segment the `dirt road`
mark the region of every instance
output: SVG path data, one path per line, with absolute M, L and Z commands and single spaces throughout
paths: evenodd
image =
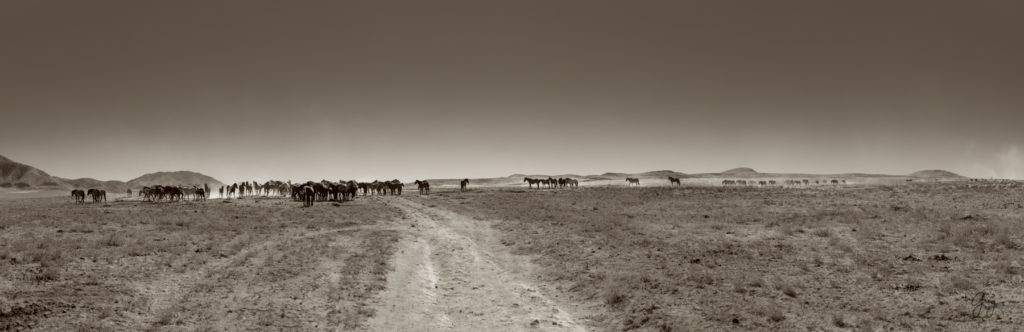
M 531 264 L 522 257 L 516 257 L 491 244 L 496 237 L 495 231 L 480 222 L 447 210 L 435 208 L 403 198 L 398 197 L 390 201 L 407 215 L 410 231 L 400 240 L 393 264 L 395 270 L 388 275 L 387 289 L 381 292 L 374 306 L 377 314 L 367 323 L 369 331 L 520 331 L 524 330 L 561 331 L 588 331 L 572 315 L 522 278 L 532 269 Z

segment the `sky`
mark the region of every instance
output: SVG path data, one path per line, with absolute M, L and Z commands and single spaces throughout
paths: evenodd
M 470 178 L 529 174 L 636 172 L 668 169 L 689 173 L 715 172 L 748 166 L 762 172 L 863 173 L 907 174 L 924 169 L 943 169 L 974 177 L 1024 177 L 1024 1 L 867 0 L 835 1 L 806 0 L 626 1 L 579 0 L 355 1 L 106 1 L 5 0 L 0 3 L 0 154 L 62 177 L 126 180 L 154 171 L 193 170 L 226 181 L 253 180 Z

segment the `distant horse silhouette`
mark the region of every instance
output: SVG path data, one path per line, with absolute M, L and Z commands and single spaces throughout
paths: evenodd
M 92 198 L 93 202 L 99 202 L 101 201 L 106 202 L 106 194 L 105 190 L 97 189 L 89 189 L 88 191 L 88 195 Z
M 464 180 L 460 181 L 460 191 L 464 192 L 468 190 L 468 186 L 469 180 L 467 179 L 462 179 Z
M 568 186 L 571 188 L 578 188 L 579 183 L 578 180 L 569 178 L 566 179 L 567 186 Z
M 528 182 L 528 187 L 532 189 L 533 185 L 537 185 L 537 189 L 540 189 L 540 185 L 543 180 L 541 179 L 535 179 L 527 177 L 525 177 L 523 182 Z
M 86 194 L 83 190 L 76 189 L 71 191 L 71 195 L 74 199 L 76 204 L 80 204 L 84 203 Z
M 638 186 L 640 185 L 640 182 L 638 178 L 628 178 L 627 176 L 626 180 L 628 185 L 634 185 L 634 184 Z
M 384 183 L 385 187 L 389 191 L 391 195 L 401 195 L 404 184 L 400 181 L 398 179 L 394 179 L 394 180 Z M 429 192 L 429 183 L 427 186 Z
M 305 207 L 312 207 L 314 202 L 316 193 L 314 188 L 310 185 L 306 185 L 300 188 L 302 189 L 298 192 L 302 199 Z
M 668 180 L 670 181 L 670 184 L 679 185 L 681 185 L 680 179 L 670 176 L 668 176 Z
M 420 194 L 428 194 L 430 190 L 428 181 L 423 181 L 417 180 L 413 182 L 418 185 L 418 189 Z

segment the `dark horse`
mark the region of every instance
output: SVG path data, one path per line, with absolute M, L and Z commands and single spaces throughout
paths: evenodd
M 71 191 L 71 195 L 75 200 L 75 202 L 80 204 L 84 203 L 86 194 L 83 190 L 76 189 Z
M 306 185 L 300 188 L 299 194 L 303 201 L 305 207 L 312 207 L 315 199 L 316 193 L 315 189 L 311 185 Z
M 681 185 L 680 180 L 679 178 L 675 178 L 675 177 L 668 176 L 668 178 L 671 184 L 677 185 Z
M 467 185 L 468 187 L 469 180 L 467 179 L 462 179 L 464 180 L 460 181 L 460 191 L 464 191 L 463 192 L 468 190 Z
M 90 189 L 88 190 L 88 194 L 93 200 L 93 202 L 99 202 L 101 201 L 106 202 L 106 194 L 105 190 L 97 189 Z
M 421 195 L 427 193 L 430 191 L 429 186 L 430 186 L 428 182 L 424 180 L 424 181 L 417 180 L 413 183 L 417 184 L 419 192 Z
M 528 182 L 528 187 L 532 189 L 533 185 L 537 185 L 537 189 L 540 189 L 540 184 L 541 184 L 543 180 L 541 179 L 535 179 L 527 177 L 525 177 L 523 182 Z
M 638 186 L 640 185 L 639 179 L 637 178 L 628 178 L 627 176 L 626 180 L 629 186 L 634 184 Z

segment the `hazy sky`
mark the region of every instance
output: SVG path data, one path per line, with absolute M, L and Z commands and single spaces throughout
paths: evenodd
M 594 0 L 422 1 L 90 1 L 4 0 L 0 10 L 0 154 L 60 176 L 126 180 L 152 171 L 195 170 L 226 182 L 247 179 L 429 178 L 503 176 L 515 173 L 592 173 L 670 169 L 685 172 L 713 172 L 744 166 L 767 172 L 872 172 L 902 174 L 938 167 L 970 176 L 1024 177 L 1024 1 L 853 0 L 849 1 L 598 1 Z

